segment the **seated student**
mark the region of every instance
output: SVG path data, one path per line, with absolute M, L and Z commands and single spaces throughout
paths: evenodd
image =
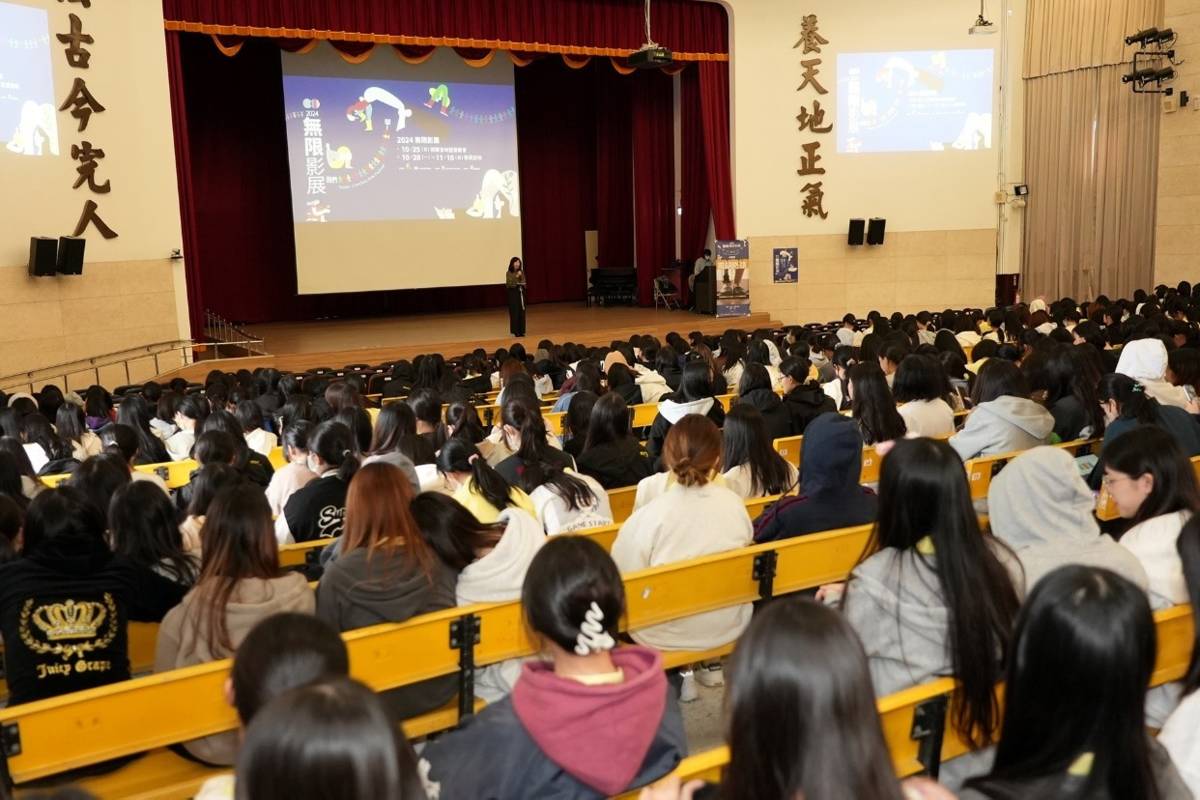
M 1130 582 L 1103 568 L 1074 565 L 1055 569 L 1038 584 L 1021 610 L 1007 662 L 1003 719 L 991 773 L 969 781 L 959 800 L 1023 798 L 1159 798 L 1163 800 L 1184 800 L 1192 796 L 1167 752 L 1147 732 L 1143 704 L 1155 663 L 1155 624 L 1144 593 Z
M 606 376 L 608 391 L 620 394 L 626 401 L 628 405 L 636 405 L 649 401 L 644 400 L 641 387 L 636 381 L 631 369 L 623 362 L 611 363 L 607 370 Z
M 529 496 L 519 487 L 511 485 L 507 480 L 488 464 L 475 446 L 461 439 L 450 439 L 438 454 L 438 471 L 453 490 L 453 497 L 476 516 L 481 523 L 488 524 L 498 521 L 501 511 L 512 505 L 536 517 L 536 510 Z
M 337 557 L 328 563 L 316 591 L 317 615 L 341 632 L 388 622 L 403 622 L 415 616 L 454 607 L 455 571 L 441 562 L 427 544 L 409 508 L 413 495 L 410 485 L 399 469 L 385 462 L 365 465 L 355 476 L 347 492 L 345 522 Z M 390 709 L 401 720 L 434 710 L 449 701 L 457 692 L 457 676 L 452 674 L 383 693 Z
M 883 461 L 880 483 L 879 518 L 866 550 L 844 586 L 841 602 L 843 612 L 860 637 L 868 656 L 876 696 L 882 696 L 950 674 L 960 682 L 962 703 L 954 707 L 951 722 L 956 733 L 975 749 L 991 744 L 997 713 L 992 696 L 1010 640 L 1019 600 L 1010 569 L 1019 576 L 1019 564 L 1006 546 L 980 531 L 962 462 L 946 442 L 924 438 L 899 441 Z M 837 593 L 823 590 L 817 594 L 828 601 Z
M 483 524 L 452 497 L 427 491 L 412 500 L 412 514 L 421 535 L 446 568 L 459 576 L 454 594 L 457 605 L 465 606 L 477 603 L 511 601 L 519 598 L 529 565 L 546 540 L 545 533 L 535 519 L 519 509 L 505 508 L 496 524 Z M 475 691 L 478 696 L 490 703 L 499 701 L 510 693 L 521 672 L 522 659 L 517 658 L 486 666 L 475 672 Z
M 1200 496 L 1193 467 L 1168 433 L 1154 426 L 1143 426 L 1123 434 L 1105 449 L 1102 458 L 1105 485 L 1122 518 L 1130 520 L 1132 525 L 1120 538 L 1121 545 L 1133 553 L 1142 564 L 1149 578 L 1149 594 L 1152 607 L 1158 609 L 1187 602 L 1187 594 L 1176 542 L 1183 526 L 1200 508 Z
M 798 485 L 798 471 L 775 450 L 769 437 L 762 415 L 752 406 L 738 402 L 732 407 L 727 415 L 722 433 L 722 477 L 727 487 L 744 499 L 757 498 L 789 493 Z M 743 383 L 746 378 L 757 365 L 752 365 L 743 374 Z
M 168 454 L 166 460 L 172 460 L 165 446 L 165 442 L 179 430 L 174 420 L 183 396 L 173 391 L 167 390 L 162 393 L 153 408 L 155 417 L 150 421 L 150 428 L 155 437 L 163 443 L 163 451 Z
M 633 512 L 621 527 L 612 547 L 613 559 L 624 573 L 731 550 L 750 544 L 753 531 L 743 500 L 729 489 L 712 483 L 721 459 L 721 433 L 712 421 L 698 414 L 687 414 L 671 427 L 664 446 L 663 461 L 672 479 L 666 491 Z M 701 614 L 630 632 L 636 642 L 663 650 L 701 650 L 717 647 L 736 639 L 749 623 L 752 607 L 748 604 Z
M 11 468 L 18 474 L 22 493 L 26 500 L 30 500 L 46 488 L 45 484 L 39 479 L 19 438 L 6 435 L 0 437 L 0 456 L 8 456 Z
M 335 421 L 326 421 L 317 426 L 310 437 L 307 465 L 316 478 L 294 493 L 284 507 L 284 512 L 275 522 L 276 536 L 280 543 L 309 541 L 315 539 L 335 538 L 341 535 L 345 509 L 345 498 L 349 483 L 358 468 L 358 462 L 353 452 L 355 446 L 351 430 L 343 424 Z
M 300 419 L 283 429 L 282 438 L 283 453 L 287 462 L 285 466 L 275 471 L 266 490 L 266 496 L 274 517 L 279 517 L 291 496 L 314 479 L 316 475 L 309 470 L 307 464 L 307 439 L 313 427 L 311 423 Z
M 915 354 L 904 357 L 897 367 L 892 387 L 894 400 L 899 404 L 898 413 L 903 418 L 908 436 L 921 436 L 935 438 L 949 436 L 955 432 L 954 411 L 946 399 L 953 393 L 941 364 L 929 356 Z
M 501 406 L 500 432 L 503 446 L 512 454 L 495 464 L 496 471 L 512 484 L 521 486 L 527 491 L 533 490 L 522 477 L 524 472 L 534 462 L 542 461 L 559 469 L 573 468 L 575 464 L 570 455 L 548 444 L 549 435 L 538 405 L 526 397 L 512 396 Z
M 68 443 L 72 450 L 72 458 L 81 462 L 92 456 L 99 454 L 103 449 L 100 437 L 85 426 L 83 409 L 71 403 L 63 403 L 57 410 L 55 417 L 55 427 L 59 438 Z
M 846 410 L 850 408 L 849 382 L 848 375 L 849 369 L 858 363 L 858 352 L 856 348 L 848 346 L 840 346 L 835 350 L 832 360 L 836 379 L 822 384 L 822 389 L 833 401 L 835 405 L 835 410 Z
M 48 420 L 39 413 L 35 412 L 23 417 L 20 422 L 23 447 L 35 472 L 39 475 L 52 475 L 73 471 L 81 462 L 74 458 L 73 445 L 58 435 Z
M 262 428 L 263 412 L 261 407 L 255 400 L 244 400 L 237 405 L 235 416 L 244 429 L 244 438 L 250 449 L 268 458 L 278 443 L 278 437 L 273 433 Z
M 625 487 L 636 484 L 653 473 L 652 463 L 644 449 L 633 434 L 630 427 L 631 415 L 627 405 L 622 397 L 614 393 L 608 393 L 599 398 L 593 407 L 588 427 L 587 438 L 577 460 L 579 471 L 594 478 L 606 489 Z
M 9 495 L 0 493 L 0 566 L 16 560 L 19 556 L 22 546 L 22 529 L 24 522 L 25 508 L 18 501 Z
M 792 435 L 794 430 L 788 408 L 774 390 L 771 378 L 765 366 L 755 363 L 751 363 L 744 366 L 738 386 L 738 396 L 735 400 L 735 405 L 745 405 L 755 409 L 761 414 L 769 441 Z
M 851 368 L 848 373 L 848 382 L 851 401 L 851 416 L 859 425 L 865 445 L 890 447 L 892 442 L 906 436 L 906 423 L 897 410 L 895 401 L 881 369 L 875 363 L 865 362 Z
M 583 537 L 559 537 L 548 541 L 531 562 L 522 591 L 522 610 L 544 660 L 527 662 L 512 694 L 465 721 L 460 728 L 427 745 L 421 756 L 430 797 L 508 800 L 531 797 L 604 798 L 648 783 L 673 770 L 686 752 L 686 738 L 677 705 L 669 689 L 659 652 L 640 646 L 615 647 L 618 624 L 625 610 L 624 586 L 613 560 L 595 543 Z
M 562 418 L 563 436 L 563 452 L 572 457 L 577 465 L 586 442 L 592 411 L 599 397 L 591 391 L 574 392 Z
M 646 445 L 648 455 L 656 460 L 661 456 L 666 437 L 672 425 L 688 414 L 706 415 L 718 428 L 724 422 L 724 408 L 715 398 L 711 388 L 709 365 L 701 361 L 693 361 L 685 367 L 679 390 L 659 403 L 657 413 L 650 429 Z
M 1002 358 L 991 358 L 981 369 L 975 383 L 971 397 L 974 409 L 967 418 L 962 430 L 950 437 L 949 443 L 963 461 L 978 457 L 1022 450 L 1049 443 L 1053 433 L 1054 418 L 1046 409 L 1029 399 L 1030 390 L 1027 382 L 1016 365 Z
M 420 389 L 411 394 L 406 402 L 412 410 L 414 415 L 416 435 L 427 443 L 434 452 L 438 451 L 441 447 L 445 438 L 443 414 L 443 401 L 442 396 L 431 389 Z
M 1171 385 L 1166 379 L 1168 357 L 1165 344 L 1160 339 L 1146 338 L 1126 342 L 1122 348 L 1116 371 L 1137 381 L 1143 385 L 1147 393 L 1162 404 L 1186 409 L 1188 405 L 1188 396 L 1182 387 Z
M 123 461 L 129 470 L 131 480 L 135 482 L 145 482 L 153 484 L 169 497 L 170 491 L 165 482 L 158 474 L 134 469 L 133 464 L 137 462 L 140 451 L 140 441 L 133 429 L 127 425 L 116 423 L 105 427 L 99 435 L 104 447 L 103 452 L 117 457 Z
M 1055 419 L 1054 434 L 1063 442 L 1099 437 L 1103 432 L 1105 421 L 1096 393 L 1095 384 L 1089 381 L 1087 367 L 1078 351 L 1073 346 L 1060 345 L 1031 355 L 1022 366 L 1034 392 L 1045 391 L 1045 405 Z
M 119 489 L 131 482 L 130 474 L 122 459 L 112 455 L 103 454 L 87 461 L 72 473 L 65 483 L 81 492 L 84 497 L 95 505 L 106 518 L 113 497 Z
M 175 507 L 169 497 L 156 487 L 144 481 L 134 481 L 119 489 L 113 497 L 108 514 L 108 533 L 115 554 L 138 566 L 148 569 L 186 588 L 195 584 L 199 568 L 199 557 L 184 550 L 183 538 L 176 521 Z
M 1182 699 L 1159 732 L 1158 741 L 1167 751 L 1193 794 L 1200 793 L 1200 697 L 1196 690 L 1200 683 L 1200 646 L 1193 640 L 1192 653 L 1188 668 L 1180 684 Z M 1193 608 L 1200 608 L 1200 518 L 1194 516 L 1184 526 L 1177 541 L 1178 550 L 1182 563 L 1189 600 Z
M 425 800 L 413 750 L 380 698 L 364 685 L 346 678 L 335 678 L 289 691 L 272 700 L 250 723 L 236 763 L 237 798 L 260 800 L 316 800 L 321 797 L 351 800 Z
M 202 533 L 208 510 L 218 493 L 227 486 L 239 484 L 244 480 L 240 473 L 227 463 L 214 463 L 203 466 L 192 474 L 189 484 L 191 490 L 188 503 L 183 513 L 183 521 L 179 526 L 185 552 L 198 557 L 203 550 Z
M 413 371 L 411 363 L 407 360 L 402 359 L 393 364 L 390 378 L 384 384 L 381 395 L 385 398 L 406 397 L 411 390 L 413 379 Z
M 1037 447 L 1020 454 L 992 479 L 987 496 L 991 534 L 1013 550 L 1022 566 L 1024 575 L 1024 593 L 1028 594 L 1043 576 L 1057 567 L 1070 563 L 1109 568 L 1145 590 L 1148 584 L 1146 571 L 1130 551 L 1100 532 L 1094 515 L 1095 498 L 1079 474 L 1071 454 L 1061 448 Z
M 313 613 L 316 600 L 303 575 L 296 572 L 281 572 L 278 561 L 278 545 L 272 534 L 270 510 L 261 490 L 251 484 L 243 483 L 223 490 L 213 502 L 204 527 L 204 546 L 199 577 L 194 588 L 164 618 L 158 633 L 154 668 L 156 673 L 230 657 L 251 628 L 262 619 L 282 611 Z M 184 743 L 188 752 L 205 763 L 220 765 L 233 764 L 236 747 L 236 734 L 223 733 Z
M 0 634 L 5 642 L 4 659 L 10 706 L 130 679 L 127 632 L 129 620 L 155 622 L 180 601 L 185 588 L 113 554 L 105 540 L 105 517 L 81 492 L 68 486 L 44 491 L 30 503 L 24 520 L 21 557 L 0 566 Z M 79 627 L 71 628 L 65 620 L 75 613 Z
M 604 393 L 604 377 L 595 363 L 591 361 L 583 361 L 579 365 L 574 377 L 567 382 L 551 410 L 555 413 L 566 411 L 571 403 L 575 394 L 579 392 L 588 392 L 598 396 Z
M 910 348 L 901 341 L 888 341 L 879 352 L 877 360 L 879 366 L 885 377 L 886 382 L 889 388 L 893 387 L 896 372 L 900 364 L 910 353 Z
M 189 394 L 180 399 L 172 421 L 178 430 L 163 442 L 171 459 L 177 461 L 190 458 L 193 445 L 203 423 L 207 418 L 210 412 L 208 401 L 201 395 Z
M 1164 405 L 1147 393 L 1142 385 L 1125 375 L 1107 374 L 1101 378 L 1096 393 L 1106 425 L 1101 450 L 1101 461 L 1108 445 L 1126 432 L 1138 426 L 1153 425 L 1167 432 L 1188 458 L 1200 455 L 1200 428 L 1189 413 L 1175 406 Z M 1093 473 L 1091 482 L 1092 488 L 1099 488 L 1100 472 L 1099 467 Z
M 407 403 L 391 403 L 382 407 L 375 422 L 370 446 L 363 463 L 384 461 L 400 468 L 414 485 L 414 493 L 421 491 L 425 480 L 429 480 L 436 472 L 436 453 L 429 441 L 416 435 L 416 422 L 414 414 Z M 428 467 L 428 474 L 420 467 Z
M 117 424 L 127 426 L 134 432 L 138 443 L 137 448 L 138 452 L 133 463 L 139 465 L 164 463 L 171 460 L 161 440 L 154 432 L 152 425 L 154 421 L 153 408 L 145 397 L 135 395 L 123 399 L 117 410 Z
M 797 496 L 783 498 L 766 510 L 755 522 L 755 541 L 762 542 L 871 523 L 876 520 L 877 500 L 874 492 L 860 484 L 863 445 L 860 430 L 852 419 L 836 413 L 826 413 L 813 420 L 806 433 L 801 454 L 800 486 Z
M 235 415 L 227 411 L 219 410 L 211 413 L 201 426 L 201 435 L 213 431 L 222 431 L 228 435 L 233 444 L 235 456 L 232 463 L 249 480 L 265 490 L 274 472 L 274 468 L 267 457 L 249 447 L 244 435 L 244 426 Z
M 783 405 L 789 420 L 788 436 L 803 435 L 809 423 L 818 416 L 824 413 L 838 410 L 837 405 L 831 397 L 823 391 L 820 384 L 809 380 L 810 363 L 803 359 L 789 356 L 780 364 Z M 831 372 L 836 372 L 832 362 L 830 366 Z M 836 373 L 832 380 L 836 381 Z

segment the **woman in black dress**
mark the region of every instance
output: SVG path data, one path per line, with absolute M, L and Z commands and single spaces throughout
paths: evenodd
M 526 282 L 522 260 L 518 257 L 513 257 L 510 261 L 506 276 L 506 284 L 510 317 L 510 333 L 517 337 L 523 337 L 525 333 L 525 290 Z

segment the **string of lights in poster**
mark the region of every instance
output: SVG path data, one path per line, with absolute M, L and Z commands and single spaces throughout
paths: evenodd
M 822 177 L 827 170 L 819 165 L 821 158 L 820 151 L 826 136 L 832 132 L 832 122 L 826 123 L 827 109 L 822 107 L 820 98 L 829 93 L 821 82 L 822 47 L 831 43 L 820 34 L 817 15 L 809 14 L 802 18 L 800 36 L 792 49 L 801 49 L 802 80 L 797 90 L 802 94 L 800 107 L 796 118 L 798 130 L 802 136 L 800 163 L 797 174 L 804 182 L 800 189 L 802 196 L 801 212 L 805 218 L 827 219 Z M 795 283 L 798 279 L 798 248 L 776 248 L 773 252 L 773 277 L 775 283 Z

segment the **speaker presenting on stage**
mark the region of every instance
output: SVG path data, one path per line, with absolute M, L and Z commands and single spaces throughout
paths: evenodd
M 518 257 L 513 257 L 510 261 L 506 275 L 506 283 L 510 320 L 510 331 L 513 336 L 520 337 L 525 336 L 525 312 L 526 300 L 525 296 L 526 280 L 522 260 Z

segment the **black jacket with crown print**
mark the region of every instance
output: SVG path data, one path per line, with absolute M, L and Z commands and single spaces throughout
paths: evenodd
M 107 552 L 99 551 L 87 555 L 74 553 L 61 557 L 23 557 L 0 567 L 0 632 L 4 641 L 4 663 L 9 692 L 8 705 L 15 705 L 126 680 L 131 677 L 126 626 L 129 621 L 157 622 L 181 600 L 186 588 Z

